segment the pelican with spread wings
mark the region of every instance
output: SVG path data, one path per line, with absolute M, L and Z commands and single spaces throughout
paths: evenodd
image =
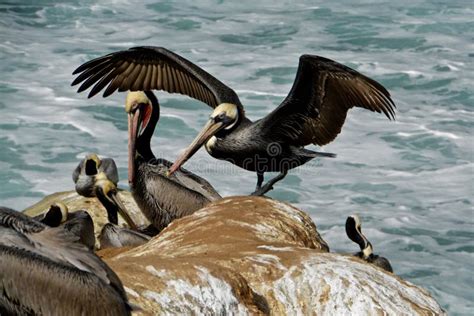
M 104 97 L 117 91 L 164 90 L 170 93 L 180 93 L 204 102 L 214 109 L 207 123 L 191 144 L 169 169 L 170 173 L 174 172 L 182 165 L 203 145 L 210 155 L 218 159 L 227 160 L 240 167 L 257 173 L 258 180 L 256 190 L 253 194 L 262 195 L 272 189 L 274 184 L 284 178 L 289 170 L 301 165 L 318 156 L 336 156 L 333 154 L 313 151 L 303 147 L 312 144 L 322 146 L 334 140 L 340 132 L 349 109 L 353 107 L 360 107 L 379 113 L 383 113 L 390 119 L 395 119 L 395 105 L 386 89 L 379 83 L 350 68 L 332 60 L 314 55 L 301 55 L 295 81 L 288 95 L 279 106 L 262 119 L 252 122 L 245 115 L 244 109 L 235 91 L 190 61 L 164 48 L 158 47 L 136 47 L 109 54 L 87 62 L 76 69 L 73 74 L 79 74 L 71 85 L 81 84 L 78 93 L 92 87 L 89 98 L 105 88 Z M 265 172 L 279 172 L 280 174 L 263 185 Z

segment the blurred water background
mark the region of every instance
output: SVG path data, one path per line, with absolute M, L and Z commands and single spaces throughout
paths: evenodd
M 50 193 L 73 189 L 71 174 L 79 159 L 91 151 L 114 158 L 120 167 L 121 187 L 127 187 L 127 124 L 124 109 L 124 94 L 88 99 L 70 86 L 73 70 L 83 62 L 107 53 L 139 45 L 165 46 L 195 62 L 237 91 L 251 120 L 262 117 L 282 101 L 291 87 L 300 55 L 306 53 L 321 55 L 344 63 L 383 83 L 390 91 L 398 107 L 397 122 L 391 122 L 381 115 L 362 110 L 351 110 L 340 137 L 323 149 L 339 154 L 336 159 L 318 160 L 292 172 L 270 195 L 293 203 L 311 214 L 323 236 L 334 251 L 355 252 L 357 247 L 345 237 L 344 224 L 347 216 L 355 212 L 363 217 L 363 230 L 373 243 L 376 252 L 389 258 L 397 274 L 428 289 L 449 313 L 473 314 L 473 220 L 473 158 L 474 6 L 471 1 L 279 1 L 136 1 L 121 0 L 19 1 L 0 1 L 0 204 L 21 210 Z M 182 96 L 158 92 L 163 112 L 152 143 L 156 155 L 173 160 L 192 139 L 207 119 L 210 109 L 197 101 Z M 222 195 L 247 194 L 255 188 L 256 175 L 214 159 L 202 150 L 186 166 L 209 180 Z

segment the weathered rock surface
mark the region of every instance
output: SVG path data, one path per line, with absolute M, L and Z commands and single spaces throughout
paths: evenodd
M 328 248 L 309 216 L 288 204 L 260 197 L 230 197 L 214 203 L 187 217 L 175 221 L 160 234 L 144 245 L 133 249 L 108 249 L 98 252 L 121 278 L 131 301 L 143 308 L 143 315 L 168 314 L 284 314 L 291 315 L 324 314 L 444 314 L 439 305 L 425 290 L 349 255 L 329 253 Z M 71 191 L 54 194 L 24 211 L 29 215 L 37 215 L 48 209 L 51 203 L 62 200 L 71 210 L 84 209 L 94 218 L 96 234 L 107 221 L 106 211 L 95 198 L 84 198 Z M 128 209 L 132 219 L 140 225 L 149 225 L 128 191 L 120 191 L 120 197 Z
M 230 197 L 214 203 L 187 217 L 175 221 L 160 234 L 145 245 L 119 253 L 119 249 L 102 253 L 103 257 L 123 281 L 131 301 L 144 309 L 143 314 L 282 314 L 291 315 L 324 314 L 440 314 L 444 313 L 435 300 L 424 290 L 393 275 L 351 256 L 328 252 L 327 245 L 317 232 L 315 225 L 306 214 L 284 203 L 260 197 Z

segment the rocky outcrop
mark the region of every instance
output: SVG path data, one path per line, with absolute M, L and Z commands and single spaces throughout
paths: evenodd
M 191 314 L 195 313 L 212 314 L 285 314 L 289 315 L 318 314 L 380 314 L 385 312 L 391 314 L 440 314 L 442 310 L 433 298 L 424 290 L 393 275 L 349 255 L 328 253 L 328 247 L 318 233 L 314 224 L 305 213 L 284 203 L 260 197 L 231 197 L 212 204 L 187 217 L 175 221 L 160 234 L 145 245 L 105 259 L 123 281 L 131 301 L 141 306 L 150 314 Z
M 444 314 L 435 300 L 424 290 L 396 276 L 349 255 L 330 253 L 327 245 L 318 233 L 314 224 L 307 214 L 287 204 L 266 198 L 245 196 L 225 198 L 202 209 L 191 215 L 175 221 L 145 245 L 131 249 L 108 249 L 98 252 L 120 277 L 131 301 L 143 308 L 142 315 L 167 314 L 284 314 L 291 315 L 326 314 Z M 75 197 L 73 193 L 63 193 L 52 197 L 52 200 L 61 200 L 73 209 L 88 209 L 94 219 L 100 218 L 98 226 L 106 220 L 105 210 L 93 199 Z M 133 219 L 139 223 L 147 223 L 128 192 L 123 191 L 120 196 L 129 209 Z M 51 199 L 26 210 L 32 216 L 49 207 Z

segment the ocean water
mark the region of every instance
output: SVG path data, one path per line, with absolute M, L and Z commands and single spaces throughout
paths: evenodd
M 0 1 L 0 204 L 21 210 L 50 193 L 73 189 L 72 170 L 86 153 L 95 152 L 115 159 L 120 169 L 121 187 L 127 187 L 127 123 L 124 111 L 124 94 L 89 99 L 71 86 L 73 70 L 87 60 L 115 51 L 139 45 L 164 46 L 190 59 L 236 90 L 251 120 L 262 117 L 281 102 L 291 87 L 300 55 L 306 53 L 321 55 L 346 64 L 379 81 L 387 87 L 397 105 L 397 121 L 391 122 L 381 115 L 363 110 L 351 110 L 340 136 L 322 150 L 339 154 L 336 159 L 321 159 L 294 170 L 269 195 L 296 205 L 309 213 L 333 251 L 356 252 L 356 246 L 345 237 L 344 225 L 347 215 L 357 213 L 363 218 L 363 230 L 373 244 L 376 252 L 389 258 L 397 274 L 416 284 L 427 288 L 451 315 L 474 313 L 473 266 L 474 259 L 473 160 L 474 4 L 470 1 L 269 1 L 142 1 L 118 0 L 24 1 Z M 192 139 L 207 119 L 211 109 L 201 103 L 183 96 L 157 92 L 162 108 L 162 115 L 153 139 L 153 148 L 157 156 L 173 160 Z M 215 159 L 202 150 L 185 166 L 210 180 L 222 195 L 248 194 L 256 184 L 256 175 Z

